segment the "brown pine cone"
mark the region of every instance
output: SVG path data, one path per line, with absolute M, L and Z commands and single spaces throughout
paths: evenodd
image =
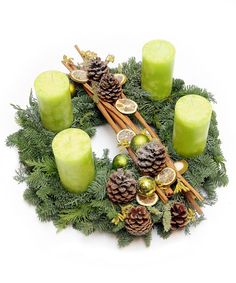
M 149 211 L 143 206 L 138 206 L 131 208 L 125 220 L 125 226 L 128 232 L 133 235 L 137 236 L 141 236 L 144 235 L 150 231 L 153 225 L 151 217 Z
M 118 170 L 111 174 L 108 181 L 106 186 L 109 199 L 114 203 L 127 203 L 131 201 L 135 198 L 137 190 L 137 183 L 135 179 L 133 177 L 130 171 L 125 171 L 121 168 L 118 169 Z
M 98 91 L 98 95 L 100 99 L 104 101 L 109 103 L 113 103 L 121 97 L 122 93 L 122 88 L 119 81 L 116 79 L 114 75 L 110 73 L 107 73 L 103 75 L 99 84 Z
M 186 206 L 182 203 L 180 202 L 176 202 L 172 205 L 171 210 L 171 229 L 174 230 L 180 229 L 187 225 L 188 221 L 187 214 L 187 210 Z
M 139 149 L 137 151 L 137 155 L 138 161 L 137 163 L 140 170 L 142 174 L 146 175 L 155 176 L 165 167 L 166 155 L 164 147 L 159 143 L 156 141 L 151 141 L 143 146 Z
M 107 63 L 101 60 L 101 58 L 97 57 L 95 58 L 90 60 L 87 69 L 87 75 L 89 80 L 96 81 L 100 81 L 103 75 L 107 73 L 108 72 L 108 68 Z

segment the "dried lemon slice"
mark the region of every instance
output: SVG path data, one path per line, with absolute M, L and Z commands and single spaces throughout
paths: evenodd
M 88 81 L 87 72 L 83 70 L 74 70 L 70 72 L 70 76 L 73 81 L 81 83 L 86 83 Z
M 177 171 L 181 174 L 183 174 L 187 171 L 188 167 L 188 162 L 185 160 L 179 160 L 181 161 L 176 161 L 174 164 L 175 167 Z
M 166 186 L 170 185 L 174 183 L 176 179 L 176 174 L 175 170 L 169 167 L 165 167 L 156 177 L 155 180 L 157 184 L 162 186 Z
M 137 202 L 141 205 L 146 206 L 152 206 L 156 204 L 159 198 L 157 194 L 155 192 L 153 195 L 148 197 L 137 194 L 136 197 Z
M 127 79 L 127 77 L 123 74 L 119 73 L 115 73 L 117 74 L 114 74 L 115 78 L 119 81 L 120 85 L 122 85 L 126 83 Z
M 136 112 L 138 107 L 137 103 L 134 101 L 130 99 L 125 98 L 123 99 L 118 99 L 115 104 L 115 106 L 119 112 L 120 112 L 124 114 L 132 114 Z
M 123 141 L 130 143 L 133 137 L 136 135 L 135 132 L 129 129 L 124 129 L 120 131 L 117 134 L 117 139 L 118 143 L 121 143 Z

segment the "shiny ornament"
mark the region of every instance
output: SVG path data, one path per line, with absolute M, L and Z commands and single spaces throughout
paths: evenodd
M 143 196 L 151 196 L 155 193 L 156 187 L 155 180 L 152 178 L 148 176 L 142 176 L 144 177 L 140 177 L 138 181 L 138 193 Z
M 136 135 L 132 138 L 131 143 L 130 145 L 132 150 L 135 151 L 136 151 L 141 147 L 147 143 L 149 142 L 149 140 L 148 136 L 147 136 L 143 134 L 138 134 Z
M 113 160 L 112 165 L 113 169 L 123 168 L 127 166 L 128 162 L 128 160 L 129 160 L 127 155 L 125 154 L 119 154 L 115 156 Z
M 76 86 L 74 82 L 70 81 L 69 88 L 71 96 L 74 97 L 76 95 L 77 91 Z

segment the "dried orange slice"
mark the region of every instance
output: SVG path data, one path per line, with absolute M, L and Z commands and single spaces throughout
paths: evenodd
M 121 143 L 122 141 L 125 142 L 123 141 L 130 143 L 133 137 L 136 135 L 135 132 L 129 129 L 124 129 L 120 131 L 117 134 L 117 139 L 118 143 Z
M 87 72 L 83 70 L 74 70 L 70 72 L 70 76 L 73 81 L 80 83 L 82 83 L 82 84 L 87 82 L 88 81 Z
M 173 169 L 169 167 L 166 167 L 156 176 L 155 180 L 157 184 L 162 186 L 166 186 L 170 185 L 174 183 L 176 179 L 176 171 Z
M 176 161 L 174 164 L 175 167 L 177 171 L 181 174 L 183 174 L 187 171 L 188 167 L 188 162 L 185 160 L 179 160 L 181 161 Z
M 152 206 L 156 204 L 159 198 L 157 194 L 155 192 L 153 195 L 148 197 L 137 194 L 136 197 L 137 202 L 141 205 L 146 206 Z
M 120 85 L 122 85 L 126 83 L 127 79 L 127 77 L 123 74 L 119 73 L 115 73 L 117 74 L 114 74 L 115 78 L 119 81 Z
M 125 98 L 123 99 L 118 99 L 115 104 L 116 109 L 120 112 L 124 114 L 132 114 L 136 112 L 138 107 L 137 103 L 134 101 L 130 99 Z

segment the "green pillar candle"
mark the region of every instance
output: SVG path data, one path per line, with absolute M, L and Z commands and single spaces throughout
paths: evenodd
M 49 130 L 54 132 L 58 132 L 65 129 L 70 127 L 73 121 L 72 106 L 69 84 L 69 80 L 66 74 L 59 71 L 47 71 L 40 74 L 36 79 L 34 84 L 37 98 L 39 103 L 39 108 L 41 119 L 43 126 Z
M 177 102 L 175 108 L 174 126 L 173 133 L 173 144 L 175 149 L 177 153 L 185 157 L 193 157 L 202 154 L 205 148 L 208 134 L 212 111 L 212 107 L 209 101 L 205 98 L 201 96 L 192 94 L 181 97 Z
M 174 65 L 175 54 L 175 50 L 174 46 L 170 43 L 166 41 L 162 40 L 152 40 L 145 44 L 142 51 L 142 73 L 141 80 L 142 88 L 148 92 L 153 100 L 160 100 L 165 98 L 169 96 L 171 92 L 172 86 L 173 69 Z
M 62 131 L 55 136 L 52 143 L 52 147 L 60 179 L 64 188 L 71 192 L 77 193 L 85 191 L 89 185 L 93 180 L 95 175 L 95 171 L 90 138 L 87 133 L 79 129 L 74 128 L 70 128 Z

